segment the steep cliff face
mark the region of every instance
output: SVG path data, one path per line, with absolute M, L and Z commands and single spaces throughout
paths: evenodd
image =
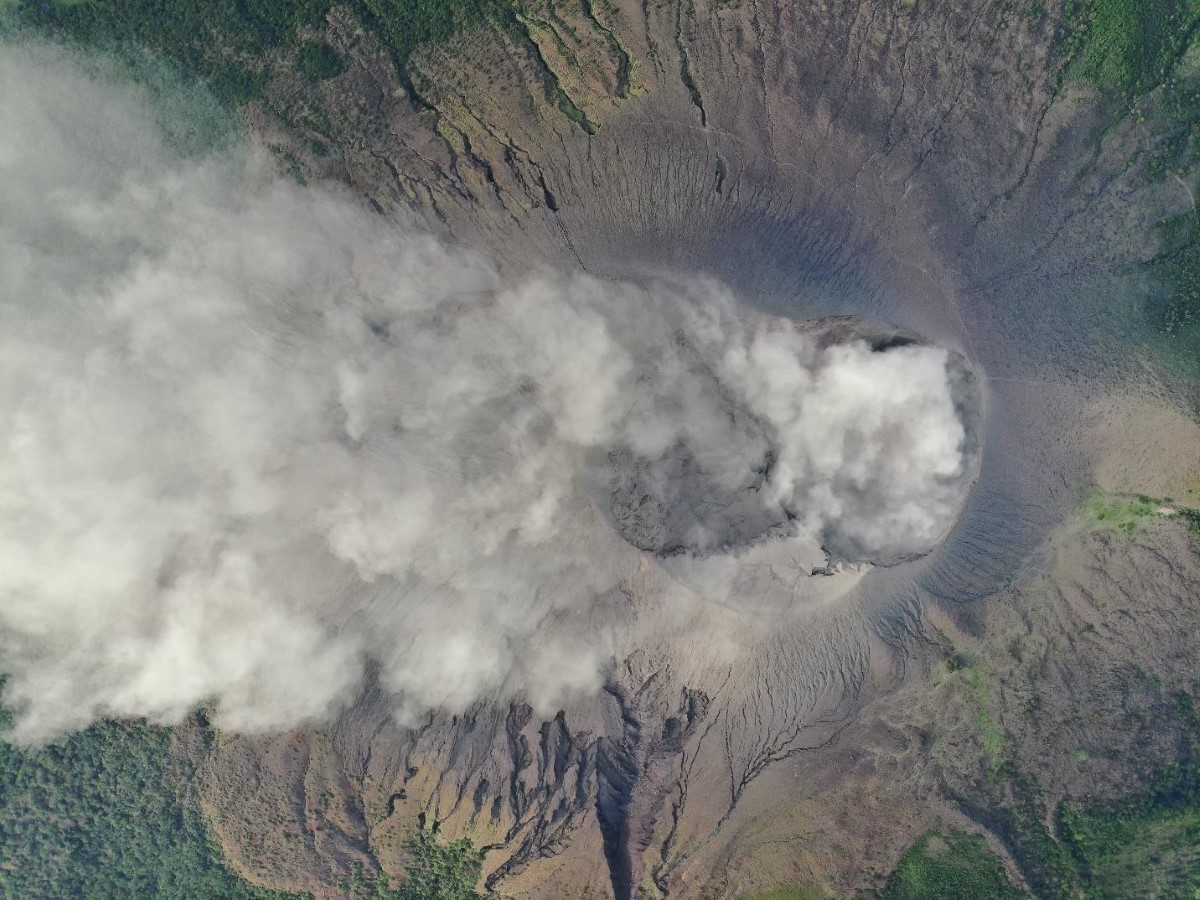
M 381 214 L 410 216 L 490 254 L 509 272 L 543 264 L 629 278 L 680 271 L 723 278 L 754 308 L 800 319 L 849 313 L 908 330 L 958 349 L 985 376 L 981 473 L 958 526 L 935 554 L 867 573 L 851 594 L 832 604 L 785 610 L 695 602 L 687 616 L 662 616 L 658 597 L 679 587 L 648 552 L 644 576 L 620 597 L 621 616 L 654 620 L 654 642 L 612 662 L 603 693 L 550 716 L 507 702 L 400 728 L 383 693 L 371 690 L 334 724 L 270 740 L 224 737 L 207 760 L 206 808 L 235 864 L 260 882 L 337 897 L 353 865 L 402 872 L 402 839 L 415 826 L 471 837 L 486 852 L 484 888 L 515 896 L 732 896 L 779 884 L 809 883 L 840 895 L 873 885 L 917 834 L 945 812 L 942 795 L 977 778 L 980 766 L 932 750 L 939 739 L 973 744 L 971 721 L 929 710 L 928 680 L 958 648 L 1000 660 L 999 632 L 1032 641 L 1065 641 L 1099 605 L 1094 589 L 1166 598 L 1180 623 L 1164 656 L 1144 644 L 1137 623 L 1167 621 L 1165 608 L 1124 603 L 1129 621 L 1112 619 L 1106 651 L 1178 683 L 1197 614 L 1186 530 L 1165 528 L 1165 550 L 1094 540 L 1077 545 L 1068 567 L 1077 585 L 1006 591 L 1046 560 L 1037 556 L 1093 474 L 1096 425 L 1085 404 L 1110 391 L 1170 392 L 1111 353 L 1135 332 L 1128 304 L 1111 302 L 1127 267 L 1155 251 L 1154 221 L 1190 208 L 1178 184 L 1144 178 L 1141 137 L 1131 121 L 1100 130 L 1097 106 L 1063 80 L 1056 42 L 1059 3 L 1029 9 L 985 1 L 813 2 L 582 2 L 525 4 L 510 22 L 484 24 L 444 45 L 417 51 L 402 71 L 361 23 L 335 8 L 324 36 L 346 66 L 338 77 L 308 84 L 278 59 L 264 97 L 248 112 L 255 129 L 311 178 L 345 181 Z M 1095 654 L 1056 663 L 1044 645 L 1040 664 L 1067 696 L 1112 688 Z M 1056 735 L 1032 725 L 1019 731 L 1023 760 Z M 1154 553 L 1169 554 L 1169 590 L 1153 582 Z M 1028 653 L 1015 649 L 1008 665 L 1033 684 Z M 1047 789 L 1088 790 L 1065 775 Z

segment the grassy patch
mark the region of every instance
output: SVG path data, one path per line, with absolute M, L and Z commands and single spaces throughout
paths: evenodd
M 533 41 L 521 23 L 520 0 L 8 0 L 12 7 L 4 18 L 16 23 L 10 26 L 58 36 L 80 45 L 125 59 L 144 57 L 147 51 L 166 59 L 184 73 L 198 77 L 225 103 L 235 106 L 260 97 L 268 79 L 272 56 L 281 52 L 308 81 L 326 80 L 343 73 L 345 64 L 334 48 L 310 35 L 323 32 L 327 15 L 334 6 L 343 6 L 379 39 L 400 67 L 400 79 L 426 113 L 436 115 L 420 96 L 421 85 L 409 83 L 404 63 L 415 48 L 440 42 L 489 21 Z M 590 135 L 599 129 L 562 88 L 556 75 L 546 66 L 546 97 L 560 112 Z
M 1117 802 L 1080 802 L 1069 799 L 1051 806 L 1034 778 L 1024 771 L 1010 744 L 990 713 L 986 669 L 959 656 L 950 656 L 945 663 L 942 681 L 966 703 L 987 756 L 984 771 L 959 801 L 970 814 L 997 834 L 1011 851 L 1027 883 L 1038 897 L 1060 898 L 1197 897 L 1200 893 L 1200 716 L 1193 690 L 1172 694 L 1160 713 L 1164 728 L 1181 736 L 1173 764 L 1157 769 L 1136 792 Z M 948 857 L 947 870 L 926 860 L 930 846 L 941 852 L 938 842 L 914 846 L 889 884 L 890 896 L 998 896 L 980 888 L 954 887 L 954 878 L 966 878 L 954 853 Z M 1150 498 L 1115 498 L 1098 495 L 1090 502 L 1091 520 L 1119 527 L 1160 510 L 1163 502 Z M 1080 748 L 1075 759 L 1086 761 L 1089 754 Z
M 1067 897 L 1074 896 L 1075 870 L 1067 852 L 1045 827 L 1045 805 L 1037 784 L 1033 779 L 1020 774 L 1009 761 L 1004 767 L 1004 783 L 990 785 L 995 791 L 990 800 L 975 810 L 1007 844 L 1027 882 L 1038 897 Z
M 1002 760 L 1007 748 L 1007 743 L 1003 731 L 991 715 L 988 697 L 988 682 L 986 673 L 982 667 L 977 665 L 971 668 L 967 677 L 968 694 L 977 730 L 983 747 L 991 766 L 997 766 Z
M 422 829 L 409 837 L 404 846 L 408 860 L 406 874 L 397 887 L 392 887 L 386 872 L 373 876 L 364 873 L 360 866 L 353 866 L 350 882 L 341 886 L 351 900 L 457 900 L 472 900 L 481 896 L 474 890 L 482 871 L 483 854 L 466 837 L 446 844 L 438 839 L 435 827 L 431 829 Z
M 1175 517 L 1183 519 L 1195 533 L 1200 533 L 1200 510 L 1181 505 L 1172 500 L 1141 495 L 1110 494 L 1095 488 L 1085 499 L 1079 515 L 1081 529 L 1087 532 L 1107 531 L 1111 530 L 1133 532 L 1150 522 Z
M 815 887 L 800 886 L 800 887 L 777 888 L 765 892 L 761 892 L 750 895 L 746 900 L 824 900 L 828 895 L 820 889 Z
M 182 789 L 193 772 L 171 753 L 171 730 L 141 723 L 105 721 L 44 748 L 28 750 L 0 741 L 0 897 L 36 900 L 135 898 L 250 900 L 298 900 L 301 896 L 266 890 L 246 882 L 229 868 L 196 807 L 187 801 Z M 484 857 L 467 838 L 443 843 L 431 828 L 412 835 L 404 846 L 408 860 L 406 876 L 393 888 L 385 874 L 367 875 L 357 868 L 343 891 L 357 900 L 473 900 Z M 7 729 L 11 717 L 0 709 L 0 730 Z
M 1149 897 L 1194 897 L 1200 890 L 1200 807 L 1193 805 L 1177 808 L 1166 806 L 1155 809 L 1120 809 L 1104 813 L 1083 812 L 1064 806 L 1058 815 L 1058 830 L 1080 872 L 1085 896 L 1102 898 Z
M 599 132 L 599 126 L 589 120 L 583 112 L 571 99 L 561 87 L 555 85 L 556 104 L 559 110 L 569 119 L 588 134 L 593 136 Z
M 1056 829 L 1071 861 L 1082 896 L 1100 898 L 1151 897 L 1171 898 L 1200 896 L 1200 719 L 1194 698 L 1182 693 L 1175 695 L 1175 707 L 1181 718 L 1191 726 L 1185 732 L 1178 763 L 1155 772 L 1148 792 L 1114 804 L 1083 806 L 1064 804 L 1057 810 Z
M 1154 279 L 1154 285 L 1148 296 L 1145 307 L 1147 322 L 1162 338 L 1174 357 L 1189 374 L 1200 376 L 1200 221 L 1194 213 L 1163 222 L 1159 227 L 1162 238 L 1163 252 L 1148 265 Z
M 989 847 L 982 837 L 959 832 L 930 832 L 921 837 L 903 857 L 890 878 L 881 896 L 887 900 L 958 900 L 969 897 L 975 900 L 1002 900 L 1027 896 L 1010 885 L 1001 860 Z
M 1134 531 L 1148 520 L 1160 518 L 1158 511 L 1164 505 L 1149 497 L 1111 494 L 1095 489 L 1087 496 L 1080 513 L 1081 527 L 1088 532 L 1111 530 Z
M 1010 746 L 1002 728 L 992 716 L 989 695 L 990 688 L 988 674 L 983 664 L 945 648 L 948 652 L 942 663 L 935 671 L 933 677 L 934 686 L 945 686 L 968 711 L 986 758 L 989 769 L 994 770 L 1004 762 Z

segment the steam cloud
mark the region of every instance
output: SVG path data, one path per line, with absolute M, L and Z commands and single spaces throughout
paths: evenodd
M 93 77 L 48 49 L 1 47 L 0 64 L 0 666 L 10 674 L 5 700 L 19 710 L 16 738 L 36 741 L 114 713 L 177 722 L 199 703 L 214 702 L 219 724 L 236 730 L 279 729 L 327 714 L 354 694 L 371 664 L 405 710 L 460 709 L 484 695 L 523 692 L 544 708 L 597 685 L 609 650 L 579 623 L 643 556 L 613 530 L 641 494 L 664 515 L 622 524 L 625 536 L 660 522 L 687 553 L 731 552 L 764 534 L 826 546 L 866 559 L 928 550 L 952 523 L 969 473 L 946 350 L 914 345 L 876 352 L 862 340 L 824 345 L 811 331 L 742 314 L 721 286 L 701 281 L 640 287 L 548 272 L 508 284 L 484 258 L 364 213 L 350 198 L 279 179 L 264 151 L 249 148 L 187 160 L 172 152 L 138 90 Z

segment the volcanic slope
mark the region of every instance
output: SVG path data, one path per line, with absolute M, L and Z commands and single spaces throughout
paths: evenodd
M 1195 697 L 1196 542 L 1183 516 L 1160 516 L 1136 531 L 1090 531 L 1074 519 L 1092 483 L 1187 509 L 1197 501 L 1194 389 L 1164 358 L 1142 311 L 1163 233 L 1156 226 L 1196 211 L 1186 180 L 1149 172 L 1167 116 L 1151 94 L 1141 115 L 1125 115 L 1072 75 L 1064 6 L 965 2 L 679 3 L 530 3 L 399 61 L 367 23 L 336 6 L 313 35 L 337 56 L 339 73 L 306 79 L 286 46 L 267 58 L 263 93 L 242 111 L 253 130 L 307 179 L 345 181 L 382 215 L 409 216 L 496 259 L 503 273 L 541 265 L 633 280 L 680 272 L 718 277 L 757 311 L 800 319 L 846 314 L 904 329 L 960 352 L 981 375 L 980 474 L 957 526 L 934 554 L 870 572 L 849 597 L 831 606 L 768 618 L 703 603 L 686 623 L 663 617 L 635 653 L 612 662 L 602 695 L 542 720 L 526 705 L 480 703 L 463 716 L 432 715 L 415 729 L 392 724 L 387 693 L 374 685 L 334 723 L 270 739 L 224 735 L 203 761 L 205 810 L 234 866 L 262 885 L 334 894 L 353 866 L 402 874 L 404 838 L 416 827 L 469 836 L 485 851 L 483 888 L 517 896 L 734 896 L 793 884 L 840 896 L 875 887 L 920 834 L 943 823 L 982 832 L 1007 861 L 1014 882 L 1050 896 L 1061 890 L 1047 853 L 1035 854 L 1017 794 L 1025 791 L 1045 822 L 1068 802 L 1108 802 L 1144 788 L 1156 768 L 1185 754 L 1187 721 L 1172 696 Z M 613 603 L 652 620 L 673 579 L 650 560 Z M 1115 707 L 1148 730 L 1114 728 Z
M 1170 408 L 1187 388 L 1144 373 L 1137 345 L 1154 343 L 1138 315 L 1139 264 L 1159 252 L 1155 223 L 1189 211 L 1191 199 L 1177 180 L 1148 178 L 1144 131 L 1068 76 L 1061 7 L 1025 11 L 992 3 L 802 4 L 526 5 L 513 22 L 488 24 L 410 57 L 404 70 L 360 21 L 334 9 L 324 34 L 346 71 L 316 85 L 295 76 L 283 56 L 250 114 L 255 130 L 295 160 L 307 177 L 344 179 L 381 211 L 418 209 L 429 222 L 512 267 L 544 262 L 627 278 L 677 270 L 717 275 L 762 310 L 800 318 L 849 313 L 898 325 L 960 349 L 986 374 L 988 415 L 983 470 L 962 522 L 941 552 L 819 622 L 776 623 L 756 633 L 730 662 L 696 644 L 649 648 L 615 667 L 602 700 L 541 723 L 524 707 L 480 710 L 393 737 L 366 701 L 315 744 L 321 762 L 362 781 L 361 835 L 390 869 L 390 851 L 418 816 L 487 846 L 488 887 L 548 897 L 567 884 L 599 892 L 740 893 L 754 886 L 811 882 L 841 893 L 884 869 L 930 820 L 933 787 L 916 788 L 910 774 L 926 770 L 921 736 L 910 751 L 902 771 L 889 770 L 872 744 L 874 710 L 900 704 L 897 683 L 925 685 L 943 651 L 930 649 L 930 610 L 990 596 L 1014 580 L 1095 478 L 1096 398 L 1157 397 Z M 217 785 L 230 771 L 219 756 L 212 761 L 218 822 L 253 814 Z M 1155 594 L 1180 616 L 1195 615 L 1186 577 L 1172 592 Z M 227 752 L 253 759 L 272 746 L 236 739 Z M 989 633 L 987 604 L 968 613 L 968 632 Z M 307 857 L 296 875 L 320 884 L 324 867 Z M 1119 586 L 1132 576 L 1114 561 L 1099 566 Z M 765 797 L 789 797 L 778 814 L 763 821 Z M 284 766 L 278 777 L 296 784 L 313 769 Z M 1190 438 L 1174 445 L 1177 455 L 1195 457 Z M 1083 693 L 1114 687 L 1087 678 Z M 824 829 L 811 824 L 847 809 Z M 1177 682 L 1184 657 L 1167 666 Z

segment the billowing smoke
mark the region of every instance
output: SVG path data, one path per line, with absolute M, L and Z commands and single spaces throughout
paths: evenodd
M 20 739 L 38 740 L 112 714 L 178 721 L 199 703 L 214 703 L 219 724 L 238 730 L 279 729 L 325 715 L 353 696 L 370 666 L 404 711 L 463 708 L 480 697 L 521 692 L 545 709 L 598 685 L 612 648 L 589 628 L 645 552 L 707 556 L 764 540 L 804 540 L 846 558 L 876 561 L 928 550 L 953 523 L 971 467 L 949 353 L 915 344 L 885 348 L 743 313 L 721 286 L 699 280 L 637 286 L 549 272 L 506 281 L 484 258 L 362 211 L 351 198 L 279 178 L 265 152 L 250 147 L 186 160 L 172 152 L 141 93 L 84 72 L 48 49 L 0 48 L 0 660 Z

